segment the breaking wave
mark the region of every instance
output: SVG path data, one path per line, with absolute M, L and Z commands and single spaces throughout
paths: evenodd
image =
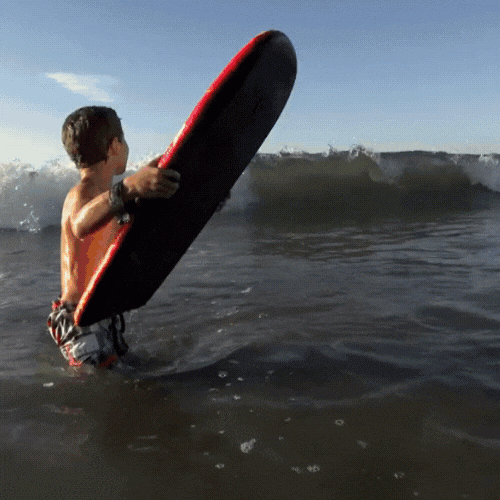
M 376 153 L 360 146 L 347 151 L 329 150 L 323 153 L 283 151 L 276 154 L 257 154 L 233 189 L 231 198 L 224 211 L 251 213 L 261 220 L 277 217 L 308 221 L 321 215 L 330 219 L 338 219 L 401 212 L 412 213 L 440 208 L 457 209 L 481 207 L 498 201 L 500 192 L 500 155 L 462 155 L 439 152 L 413 151 L 389 153 Z M 0 228 L 31 231 L 35 232 L 47 227 L 59 225 L 61 209 L 66 194 L 79 178 L 73 164 L 65 160 L 57 159 L 37 169 L 18 161 L 0 164 Z M 132 164 L 129 171 L 136 170 L 140 164 Z
M 436 211 L 478 208 L 483 208 L 499 201 L 500 187 L 499 155 L 459 155 L 440 152 L 413 151 L 390 153 L 376 153 L 357 146 L 348 152 L 331 150 L 322 154 L 313 154 L 302 152 L 282 152 L 277 155 L 257 155 L 249 168 L 252 179 L 252 188 L 258 200 L 259 219 L 287 219 L 294 223 L 369 218 L 391 214 L 405 215 Z

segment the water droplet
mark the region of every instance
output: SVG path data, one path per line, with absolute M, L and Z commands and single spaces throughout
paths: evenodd
M 223 463 L 219 463 L 214 466 L 218 469 L 223 469 L 225 466 L 225 464 Z
M 396 479 L 401 479 L 405 477 L 405 473 L 403 472 L 397 472 L 393 474 Z
M 54 383 L 52 382 L 47 382 L 49 383 L 45 383 L 44 382 L 43 387 L 48 388 L 50 388 L 54 386 Z
M 313 473 L 319 472 L 320 470 L 320 466 L 318 465 L 308 465 L 307 468 L 308 472 Z
M 219 371 L 218 374 L 219 378 L 226 378 L 228 376 L 228 372 L 224 371 Z
M 335 421 L 335 425 L 339 426 L 343 426 L 345 424 L 344 420 L 340 419 L 338 419 Z
M 254 448 L 256 441 L 254 438 L 250 440 L 250 441 L 242 443 L 240 446 L 240 450 L 244 453 L 248 453 Z

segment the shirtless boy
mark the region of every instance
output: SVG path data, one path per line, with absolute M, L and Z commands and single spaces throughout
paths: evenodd
M 106 251 L 123 221 L 127 220 L 138 200 L 142 198 L 171 198 L 179 187 L 180 174 L 176 171 L 156 168 L 159 157 L 113 186 L 113 175 L 124 174 L 129 151 L 118 116 L 112 108 L 91 106 L 78 109 L 67 117 L 62 128 L 62 139 L 65 149 L 79 170 L 80 180 L 69 192 L 63 205 L 61 225 L 61 298 L 53 303 L 48 321 L 49 331 L 65 357 L 73 367 L 83 364 L 110 367 L 129 349 L 122 337 L 124 327 L 123 316 L 117 315 L 89 327 L 80 327 L 73 324 L 73 312 L 85 289 L 96 267 Z

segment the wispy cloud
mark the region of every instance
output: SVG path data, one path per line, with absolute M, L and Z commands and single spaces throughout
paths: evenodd
M 56 80 L 59 83 L 65 88 L 77 94 L 82 95 L 91 101 L 108 102 L 112 102 L 113 99 L 108 92 L 99 87 L 110 86 L 117 83 L 117 80 L 109 76 L 103 75 L 78 75 L 70 73 L 46 73 L 46 77 Z

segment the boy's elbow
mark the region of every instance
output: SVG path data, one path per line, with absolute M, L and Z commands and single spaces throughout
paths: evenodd
M 90 232 L 88 227 L 86 227 L 86 225 L 81 222 L 77 221 L 75 221 L 72 225 L 72 231 L 76 238 L 82 240 L 86 238 Z
M 88 234 L 88 233 L 83 231 L 75 230 L 74 233 L 75 237 L 80 240 L 84 240 Z

